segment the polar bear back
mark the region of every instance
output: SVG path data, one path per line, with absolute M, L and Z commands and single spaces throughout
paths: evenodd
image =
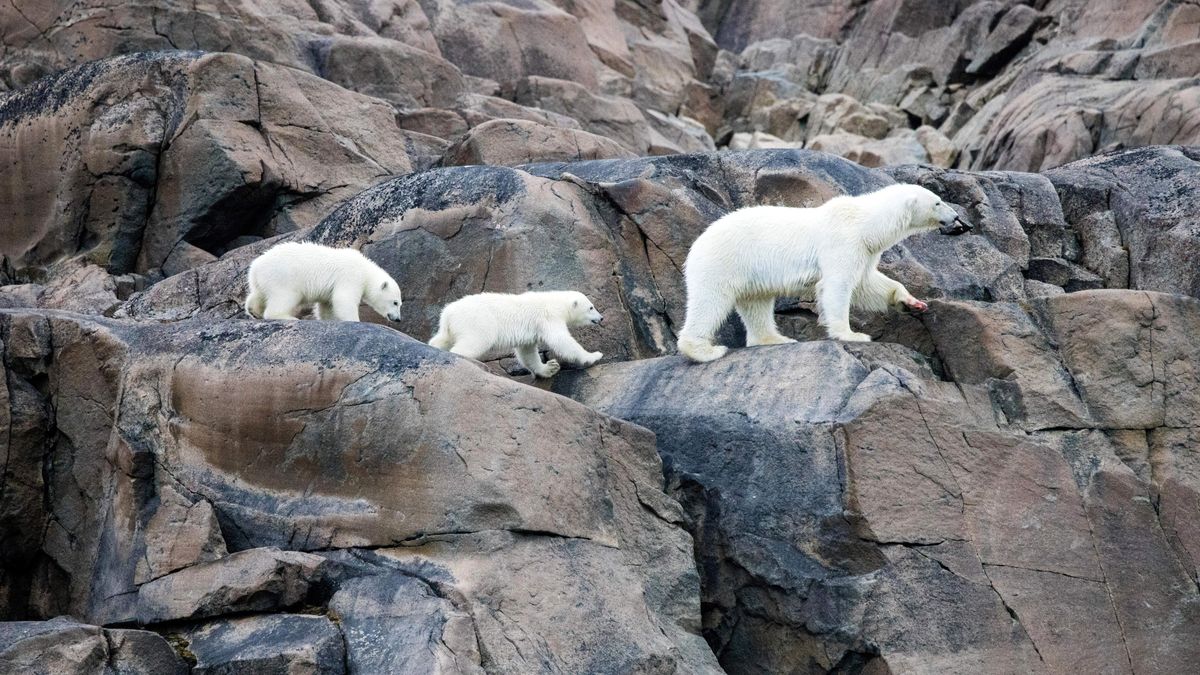
M 335 289 L 357 289 L 363 292 L 372 284 L 378 283 L 391 278 L 388 274 L 358 250 L 347 248 L 334 248 L 310 242 L 287 242 L 273 247 L 253 261 L 248 272 L 250 287 L 270 295 L 273 291 L 284 290 L 299 293 L 307 303 L 329 300 Z

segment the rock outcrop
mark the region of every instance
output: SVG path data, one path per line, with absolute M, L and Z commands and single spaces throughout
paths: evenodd
M 698 580 L 678 504 L 660 491 L 661 470 L 651 434 L 562 398 L 488 374 L 475 365 L 370 324 L 225 322 L 137 324 L 64 313 L 9 310 L 0 315 L 6 382 L 4 411 L 10 431 L 0 513 L 6 535 L 0 590 L 0 609 L 6 618 L 70 615 L 98 625 L 137 623 L 167 632 L 203 668 L 234 660 L 337 662 L 343 647 L 352 672 L 597 672 L 716 672 L 714 658 L 698 634 Z M 33 657 L 24 637 L 14 636 L 14 664 Z M 85 650 L 101 629 L 82 627 L 78 649 Z M 147 564 L 152 550 L 170 550 L 170 564 Z M 274 617 L 239 621 L 227 616 L 246 613 Z M 328 648 L 302 635 L 331 635 Z
M 716 668 L 709 646 L 727 672 L 889 669 L 1060 672 L 1072 662 L 1120 672 L 1174 670 L 1189 662 L 1200 625 L 1200 533 L 1188 525 L 1200 498 L 1192 464 L 1200 414 L 1194 336 L 1200 325 L 1193 270 L 1160 257 L 1164 247 L 1187 253 L 1190 203 L 1174 196 L 1197 180 L 1195 153 L 1169 146 L 1105 155 L 1040 174 L 903 167 L 877 172 L 825 154 L 788 150 L 497 167 L 446 167 L 383 182 L 346 201 L 314 229 L 285 235 L 362 249 L 406 286 L 405 333 L 426 339 L 445 299 L 473 292 L 572 287 L 587 291 L 610 320 L 579 333 L 585 345 L 605 352 L 607 365 L 561 374 L 550 386 L 586 407 L 503 378 L 524 372 L 507 359 L 493 366 L 501 378 L 379 326 L 306 322 L 286 324 L 239 321 L 244 270 L 265 240 L 136 292 L 105 320 L 35 309 L 4 314 L 12 439 L 4 514 L 22 538 L 6 566 L 8 609 L 15 616 L 72 615 L 84 621 L 168 627 L 201 663 L 320 663 L 336 657 L 320 636 L 340 634 L 350 670 L 626 669 L 597 664 L 663 663 L 666 671 Z M 837 194 L 867 191 L 898 179 L 927 185 L 977 225 L 972 235 L 913 237 L 886 254 L 883 267 L 932 304 L 928 314 L 855 317 L 879 343 L 853 346 L 824 341 L 808 298 L 789 299 L 777 307 L 779 326 L 804 344 L 741 351 L 705 367 L 669 355 L 683 318 L 682 259 L 705 224 L 730 209 L 753 203 L 813 205 Z M 741 345 L 740 325 L 732 319 L 721 339 Z M 538 578 L 533 600 L 513 579 Z
M 1200 12 L 1194 2 L 778 0 L 309 0 L 12 1 L 0 6 L 0 465 L 0 671 L 72 673 L 648 673 L 1189 672 L 1200 659 L 1200 299 L 1200 124 L 1197 79 Z M 915 236 L 885 253 L 880 267 L 930 304 L 928 313 L 852 316 L 874 344 L 825 341 L 810 297 L 780 299 L 775 319 L 799 344 L 747 349 L 736 317 L 718 334 L 733 353 L 703 367 L 673 355 L 684 312 L 683 264 L 692 241 L 717 217 L 745 205 L 812 206 L 900 181 L 928 186 L 976 226 L 968 236 Z M 608 319 L 577 334 L 604 362 L 537 383 L 510 358 L 480 365 L 425 346 L 443 305 L 469 292 L 569 289 L 587 292 Z M 359 248 L 402 283 L 405 318 L 390 326 L 366 309 L 363 323 L 250 321 L 241 310 L 247 265 L 271 245 L 298 239 Z

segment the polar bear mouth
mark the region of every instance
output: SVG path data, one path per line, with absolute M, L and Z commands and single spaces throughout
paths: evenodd
M 939 228 L 939 232 L 944 235 L 955 236 L 963 234 L 972 231 L 973 227 L 970 223 L 966 221 L 957 215 L 954 220 L 948 223 L 943 223 Z

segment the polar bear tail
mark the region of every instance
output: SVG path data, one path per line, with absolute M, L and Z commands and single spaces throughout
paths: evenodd
M 684 336 L 678 339 L 678 351 L 693 361 L 701 363 L 713 361 L 725 355 L 729 351 L 727 347 L 713 344 L 710 340 Z
M 266 304 L 266 297 L 258 288 L 252 288 L 249 293 L 245 301 L 244 306 L 246 313 L 255 318 L 262 318 Z
M 430 339 L 428 344 L 438 349 L 445 350 L 449 350 L 454 344 L 453 338 L 443 322 L 439 327 L 437 333 Z

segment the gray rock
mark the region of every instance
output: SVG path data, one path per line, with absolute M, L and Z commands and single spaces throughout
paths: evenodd
M 77 623 L 65 616 L 47 621 L 24 621 L 0 623 L 0 672 L 50 673 L 65 675 L 90 675 L 96 673 L 113 673 L 123 675 L 182 675 L 189 672 L 187 665 L 163 638 L 153 632 L 124 629 L 109 629 Z
M 295 606 L 306 598 L 312 585 L 319 580 L 323 559 L 317 556 L 296 551 L 283 551 L 273 548 L 256 548 L 238 552 L 217 560 L 198 563 L 141 585 L 137 592 L 137 619 L 140 623 L 149 624 L 246 612 L 277 611 Z
M 346 672 L 345 647 L 340 629 L 327 617 L 292 614 L 275 614 L 219 620 L 190 628 L 178 635 L 196 661 L 190 672 L 200 675 L 251 673 L 266 675 L 290 675 L 301 673 L 340 675 Z

